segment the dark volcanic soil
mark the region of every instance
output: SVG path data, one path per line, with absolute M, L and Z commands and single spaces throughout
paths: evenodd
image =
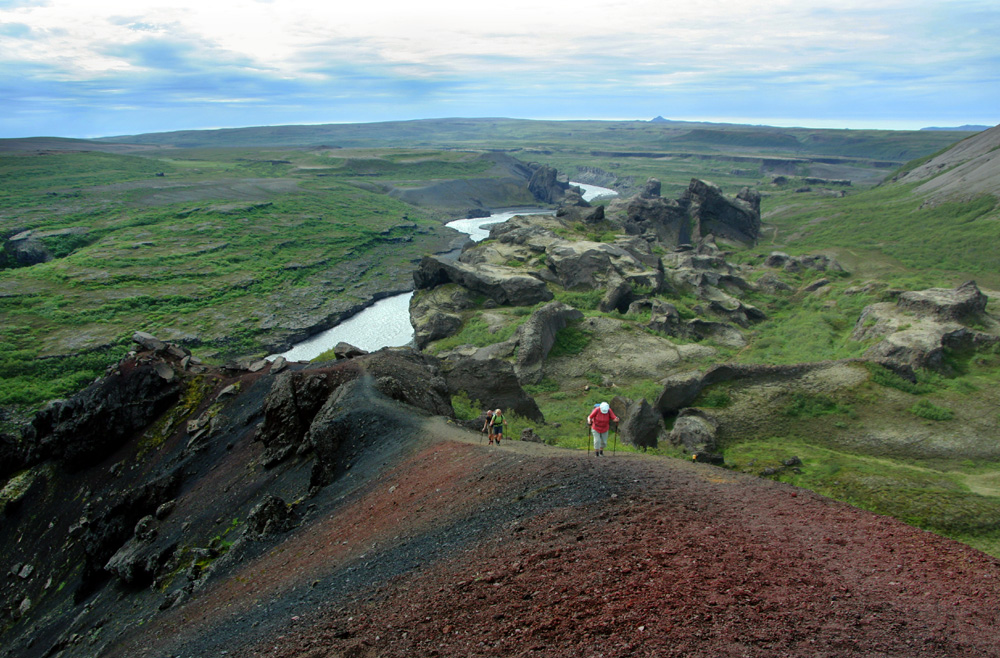
M 423 442 L 351 494 L 332 500 L 315 497 L 314 519 L 185 604 L 158 616 L 117 649 L 113 655 L 199 656 L 214 655 L 312 658 L 403 656 L 997 656 L 1000 645 L 1000 562 L 969 547 L 798 489 L 704 465 L 621 453 L 603 456 L 516 442 L 498 448 L 478 444 L 478 437 L 432 419 Z

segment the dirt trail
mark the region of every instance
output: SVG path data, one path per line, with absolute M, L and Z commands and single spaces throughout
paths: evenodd
M 479 436 L 436 418 L 425 424 L 428 445 L 391 469 L 367 495 L 330 518 L 321 545 L 296 539 L 295 560 L 281 567 L 283 596 L 293 575 L 331 572 L 344 565 L 307 557 L 338 538 L 345 522 L 366 528 L 366 555 L 371 573 L 370 587 L 328 591 L 313 607 L 272 623 L 267 634 L 235 654 L 278 657 L 407 656 L 995 656 L 1000 639 L 1000 562 L 969 547 L 801 490 L 704 465 L 628 454 L 602 460 L 584 452 L 519 442 L 478 446 Z M 384 526 L 386 543 L 370 543 Z

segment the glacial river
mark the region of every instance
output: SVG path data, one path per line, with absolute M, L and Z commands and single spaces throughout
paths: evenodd
M 386 347 L 406 346 L 412 342 L 414 333 L 409 320 L 409 303 L 413 293 L 407 292 L 380 300 L 345 321 L 298 344 L 280 355 L 291 361 L 308 361 L 331 349 L 340 342 L 345 342 L 370 352 Z M 490 226 L 507 221 L 516 215 L 537 214 L 551 214 L 552 210 L 507 210 L 483 218 L 461 219 L 446 223 L 448 227 L 469 235 L 471 240 L 478 242 L 488 237 Z M 602 197 L 617 196 L 617 192 L 608 188 L 578 183 L 571 183 L 584 190 L 583 198 L 588 201 Z M 277 353 L 268 358 L 276 358 Z

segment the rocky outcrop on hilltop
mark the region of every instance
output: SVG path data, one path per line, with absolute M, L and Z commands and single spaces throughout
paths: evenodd
M 926 368 L 949 374 L 952 370 L 945 357 L 948 350 L 991 345 L 998 342 L 996 323 L 985 314 L 987 298 L 972 280 L 952 289 L 933 289 L 903 292 L 895 302 L 882 302 L 866 307 L 857 322 L 851 338 L 857 341 L 878 341 L 866 351 L 865 357 L 887 360 L 917 368 Z M 979 330 L 986 327 L 990 332 Z
M 590 205 L 581 201 L 579 188 L 572 186 L 564 180 L 560 180 L 557 170 L 547 165 L 532 165 L 536 166 L 528 183 L 528 189 L 536 201 L 548 204 L 554 204 L 566 201 L 568 195 L 574 195 L 570 205 Z
M 631 235 L 641 235 L 670 247 L 696 242 L 709 236 L 746 245 L 756 244 L 760 229 L 760 193 L 745 187 L 734 198 L 726 197 L 718 187 L 706 181 L 693 179 L 687 189 L 677 200 L 665 199 L 660 196 L 661 186 L 658 180 L 650 179 L 639 194 L 629 199 L 617 200 L 609 205 L 607 213 Z
M 595 309 L 631 318 L 648 314 L 647 329 L 665 336 L 686 340 L 710 340 L 724 346 L 743 347 L 746 343 L 743 331 L 766 318 L 764 312 L 741 298 L 757 288 L 729 263 L 711 235 L 698 239 L 696 244 L 677 246 L 677 235 L 663 233 L 663 222 L 652 219 L 649 230 L 626 232 L 639 215 L 633 214 L 631 219 L 575 206 L 564 206 L 553 216 L 520 216 L 491 228 L 490 239 L 466 249 L 455 262 L 443 257 L 426 257 L 414 276 L 416 292 L 410 305 L 417 346 L 425 349 L 438 340 L 458 334 L 470 319 L 488 320 L 482 314 L 489 309 L 531 306 L 550 301 L 560 291 L 599 293 Z M 659 197 L 659 183 L 650 181 L 642 193 L 627 203 L 673 209 L 682 225 L 716 226 L 711 222 L 723 222 L 730 237 L 759 221 L 759 199 L 749 192 L 726 202 L 715 187 L 697 180 L 681 201 L 668 203 Z M 488 347 L 466 347 L 457 351 L 480 358 L 510 358 L 516 353 L 515 369 L 522 384 L 535 384 L 542 380 L 545 356 L 554 338 L 543 341 L 541 352 L 530 339 L 541 316 L 555 306 L 534 310 L 513 336 Z M 546 333 L 554 334 L 581 317 L 580 310 L 563 303 L 560 317 L 570 318 Z M 696 298 L 700 303 L 682 311 L 666 299 L 674 297 Z M 490 312 L 491 333 L 510 315 Z M 614 236 L 613 240 L 589 240 L 591 230 Z M 743 225 L 732 217 L 748 220 Z
M 552 299 L 552 294 L 539 277 L 523 273 L 515 268 L 489 264 L 481 264 L 474 267 L 460 261 L 453 261 L 441 256 L 425 256 L 414 274 L 414 283 L 417 290 L 428 289 L 448 283 L 454 283 L 474 293 L 484 295 L 496 304 L 505 305 L 513 304 L 528 305 Z
M 518 328 L 517 341 L 518 348 L 515 368 L 519 379 L 522 383 L 533 384 L 540 380 L 543 362 L 555 343 L 557 333 L 566 327 L 569 323 L 583 318 L 583 314 L 578 310 L 559 302 L 550 302 L 533 313 L 526 322 Z

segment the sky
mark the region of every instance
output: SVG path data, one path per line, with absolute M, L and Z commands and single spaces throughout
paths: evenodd
M 600 0 L 500 0 L 492 4 L 463 0 L 0 0 L 0 138 L 36 136 L 92 137 L 192 129 L 269 125 L 372 122 L 450 117 L 647 120 L 659 115 L 669 119 L 830 128 L 915 129 L 928 126 L 995 125 L 1000 123 L 1000 8 L 998 0 L 758 0 Z

